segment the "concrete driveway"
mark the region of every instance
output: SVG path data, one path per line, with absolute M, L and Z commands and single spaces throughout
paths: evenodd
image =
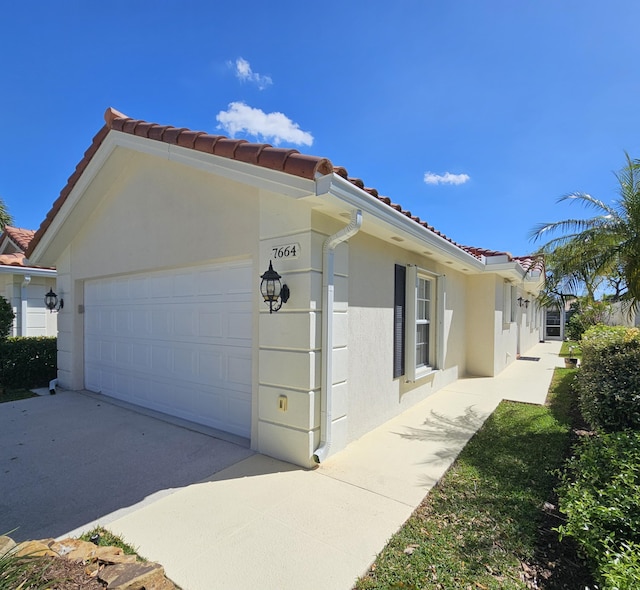
M 227 441 L 200 432 L 116 405 L 101 397 L 75 392 L 61 391 L 57 394 L 0 404 L 0 535 L 16 529 L 11 535 L 17 541 L 32 538 L 57 537 L 97 520 L 104 524 L 180 489 L 208 478 L 217 472 L 254 454 L 245 446 Z

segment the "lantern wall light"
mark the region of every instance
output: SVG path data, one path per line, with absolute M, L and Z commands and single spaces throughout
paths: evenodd
M 48 293 L 45 295 L 44 300 L 46 308 L 51 312 L 57 312 L 64 308 L 64 301 L 62 297 L 59 300 L 57 295 L 51 288 Z
M 265 303 L 269 304 L 270 313 L 276 312 L 281 308 L 283 304 L 287 302 L 290 296 L 290 292 L 287 285 L 281 283 L 281 277 L 273 268 L 271 260 L 268 269 L 261 277 L 260 291 Z
M 520 308 L 521 307 L 524 305 L 527 310 L 530 300 L 528 299 L 524 299 L 523 297 L 519 297 L 517 300 Z

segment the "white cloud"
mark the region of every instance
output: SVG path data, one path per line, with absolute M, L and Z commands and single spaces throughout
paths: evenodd
M 253 72 L 249 62 L 241 57 L 235 60 L 235 69 L 236 77 L 242 81 L 248 81 L 256 84 L 261 91 L 273 83 L 271 77 L 266 75 L 263 75 Z
M 227 111 L 220 111 L 215 118 L 221 124 L 217 127 L 227 132 L 230 136 L 234 136 L 238 133 L 243 132 L 256 137 L 263 141 L 267 141 L 277 145 L 282 142 L 310 146 L 313 142 L 313 136 L 308 132 L 302 131 L 299 126 L 283 114 L 279 112 L 267 113 L 259 109 L 251 107 L 242 102 L 231 102 Z
M 466 174 L 454 174 L 447 172 L 444 174 L 437 174 L 430 172 L 426 172 L 424 176 L 424 182 L 431 185 L 446 184 L 460 185 L 470 181 L 470 176 Z

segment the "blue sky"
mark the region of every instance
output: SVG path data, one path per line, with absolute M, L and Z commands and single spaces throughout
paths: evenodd
M 277 2 L 219 2 L 215 0 L 39 1 L 3 2 L 0 44 L 0 193 L 19 227 L 37 228 L 103 122 L 103 113 L 109 105 L 134 118 L 270 143 L 326 157 L 460 243 L 524 255 L 537 247 L 527 237 L 534 224 L 589 213 L 554 202 L 560 195 L 581 190 L 609 202 L 617 196 L 614 173 L 624 163 L 624 152 L 640 158 L 640 38 L 637 32 L 640 4 L 637 0 L 469 0 Z

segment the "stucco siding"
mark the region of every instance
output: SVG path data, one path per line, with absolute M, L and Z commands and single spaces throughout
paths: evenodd
M 465 372 L 466 355 L 465 346 L 465 290 L 466 278 L 462 274 L 434 262 L 365 234 L 358 234 L 349 241 L 349 275 L 348 348 L 349 352 L 347 418 L 348 424 L 348 442 L 355 439 L 456 379 Z M 436 371 L 409 384 L 403 376 L 393 379 L 393 346 L 394 264 L 413 264 L 438 275 L 444 286 L 440 295 L 444 299 L 436 304 L 440 311 L 438 332 L 443 332 L 436 345 L 443 348 L 437 352 L 443 361 Z
M 494 275 L 477 275 L 468 277 L 467 282 L 469 295 L 466 302 L 467 314 L 467 335 L 465 343 L 467 354 L 467 374 L 475 376 L 491 376 L 493 372 L 493 361 L 495 345 L 494 322 L 496 310 L 496 281 Z

